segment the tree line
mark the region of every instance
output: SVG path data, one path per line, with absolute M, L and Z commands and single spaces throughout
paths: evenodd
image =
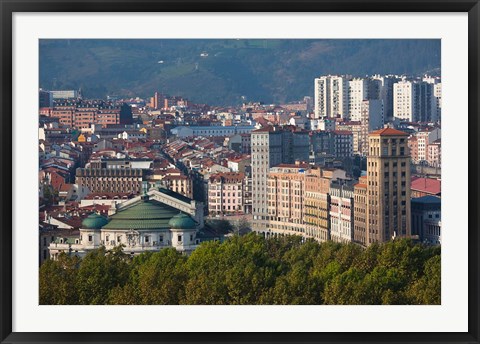
M 109 251 L 103 248 L 89 252 L 83 259 L 63 254 L 56 261 L 48 260 L 42 264 L 39 275 L 40 304 L 122 304 L 126 305 L 151 304 L 265 305 L 328 304 L 441 304 L 440 247 L 425 246 L 408 239 L 400 239 L 382 244 L 374 244 L 365 249 L 353 244 L 342 244 L 331 242 L 319 243 L 313 240 L 304 241 L 298 235 L 266 239 L 251 232 L 244 236 L 235 236 L 224 242 L 204 242 L 188 256 L 169 248 L 153 253 L 145 253 L 132 258 L 123 252 L 121 246 Z

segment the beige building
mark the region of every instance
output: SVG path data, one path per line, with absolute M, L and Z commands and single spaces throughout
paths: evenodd
M 306 163 L 297 163 L 295 164 L 281 164 L 270 169 L 267 178 L 267 192 L 269 225 L 269 231 L 279 234 L 298 234 L 303 235 L 305 232 L 305 225 L 303 220 L 304 188 L 305 171 L 310 165 Z
M 193 187 L 192 180 L 188 177 L 182 174 L 180 175 L 168 175 L 161 179 L 160 184 L 168 189 L 185 196 L 193 199 Z
M 304 203 L 304 212 L 305 236 L 316 239 L 318 241 L 323 242 L 331 239 L 330 234 L 330 216 L 329 212 L 330 198 L 329 192 L 330 190 L 330 185 L 333 180 L 341 179 L 345 179 L 345 171 L 337 169 L 328 169 L 312 166 L 305 174 Z
M 353 238 L 354 242 L 358 243 L 366 247 L 366 243 L 367 215 L 367 176 L 361 176 L 358 183 L 354 185 L 354 221 Z
M 369 153 L 367 159 L 367 229 L 368 227 L 366 242 L 367 246 L 375 242 L 384 242 L 389 240 L 393 237 L 407 237 L 411 236 L 410 211 L 410 158 L 407 143 L 408 134 L 391 128 L 386 128 L 370 133 L 369 138 Z

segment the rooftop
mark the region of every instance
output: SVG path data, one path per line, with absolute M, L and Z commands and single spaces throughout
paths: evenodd
M 412 178 L 411 183 L 411 190 L 423 192 L 428 193 L 434 195 L 441 194 L 441 181 L 437 179 L 427 178 Z
M 384 128 L 370 133 L 370 135 L 377 136 L 408 136 L 408 134 L 402 131 L 390 128 Z
M 169 222 L 171 218 L 178 214 L 178 210 L 168 205 L 156 201 L 149 200 L 145 201 L 142 201 L 122 210 L 111 216 L 111 221 L 102 228 L 107 229 L 134 229 L 138 230 L 147 229 L 165 229 L 170 228 Z

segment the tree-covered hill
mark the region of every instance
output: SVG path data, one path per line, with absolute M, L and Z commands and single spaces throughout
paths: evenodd
M 378 39 L 362 40 L 240 40 L 229 39 L 193 40 L 164 39 L 160 40 L 78 40 L 40 40 L 40 87 L 47 89 L 83 89 L 85 97 L 100 98 L 110 95 L 147 97 L 157 90 L 167 94 L 184 96 L 195 102 L 216 105 L 236 104 L 242 102 L 242 96 L 248 100 L 270 102 L 282 102 L 300 99 L 306 95 L 313 95 L 313 78 L 323 74 L 350 74 L 359 76 L 367 74 L 422 74 L 428 72 L 440 73 L 440 40 L 382 40 Z
M 234 305 L 277 304 L 441 304 L 441 256 L 440 247 L 427 247 L 405 239 L 381 244 L 374 244 L 365 250 L 354 244 L 319 243 L 312 241 L 302 242 L 300 237 L 294 236 L 266 239 L 252 233 L 245 236 L 235 236 L 223 243 L 215 242 L 202 243 L 190 256 L 182 255 L 172 248 L 155 253 L 146 253 L 131 259 L 120 248 L 107 252 L 103 249 L 92 251 L 83 260 L 63 254 L 58 261 L 47 260 L 40 268 L 40 304 L 219 304 Z

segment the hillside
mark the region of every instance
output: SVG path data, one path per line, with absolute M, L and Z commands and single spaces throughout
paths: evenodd
M 40 87 L 47 89 L 82 89 L 85 96 L 102 98 L 109 94 L 146 97 L 152 95 L 155 90 L 172 95 L 181 95 L 195 102 L 220 105 L 241 103 L 243 96 L 252 101 L 281 102 L 299 99 L 306 95 L 313 95 L 313 78 L 322 74 L 349 74 L 361 76 L 367 74 L 422 74 L 428 72 L 440 73 L 440 40 L 225 40 L 40 40 Z

